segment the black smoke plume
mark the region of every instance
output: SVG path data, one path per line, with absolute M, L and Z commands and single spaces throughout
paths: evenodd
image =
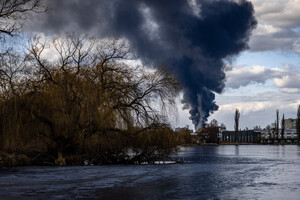
M 248 42 L 251 32 L 256 26 L 256 21 L 252 4 L 245 0 L 126 0 L 52 0 L 48 2 L 49 12 L 39 21 L 43 31 L 57 32 L 74 30 L 81 31 L 96 31 L 99 37 L 108 37 L 115 36 L 124 37 L 128 39 L 140 58 L 146 63 L 157 64 L 167 64 L 170 71 L 174 73 L 182 84 L 184 94 L 183 101 L 185 108 L 189 109 L 190 117 L 196 129 L 202 126 L 210 114 L 218 109 L 215 100 L 215 93 L 221 93 L 225 84 L 224 59 L 229 58 L 248 48 Z

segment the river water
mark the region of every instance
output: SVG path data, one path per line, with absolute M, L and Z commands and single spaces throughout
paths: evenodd
M 0 199 L 106 199 L 110 200 L 127 199 L 216 199 L 300 199 L 300 146 L 292 145 L 284 146 L 240 145 L 242 146 L 228 145 L 224 146 L 201 146 L 185 147 L 174 159 L 184 161 L 185 164 L 141 165 L 97 166 L 62 167 L 25 167 L 0 170 Z

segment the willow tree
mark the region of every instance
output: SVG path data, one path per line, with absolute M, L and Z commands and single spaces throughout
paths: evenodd
M 11 150 L 16 150 L 19 145 L 20 132 L 21 120 L 22 117 L 18 111 L 20 107 L 20 96 L 24 93 L 25 87 L 25 78 L 22 77 L 25 67 L 23 60 L 20 56 L 15 55 L 11 52 L 7 52 L 0 57 L 0 105 L 1 109 L 0 113 L 1 127 L 1 132 L 0 136 L 2 148 L 11 147 Z
M 0 116 L 0 149 L 3 149 L 7 147 L 14 148 L 11 150 L 17 150 L 21 142 L 20 137 L 16 137 L 22 129 L 21 124 L 23 116 L 17 111 L 20 107 L 19 100 L 20 95 L 26 90 L 26 77 L 24 76 L 25 68 L 24 56 L 20 56 L 14 52 L 12 46 L 5 45 L 6 38 L 15 36 L 20 29 L 30 13 L 35 12 L 40 12 L 45 11 L 45 6 L 41 0 L 0 0 L 0 109 L 1 107 Z M 26 135 L 23 135 L 24 140 L 22 141 L 26 143 Z M 8 134 L 13 133 L 15 134 Z
M 19 128 L 15 130 L 16 125 L 9 128 L 3 123 L 6 132 L 22 141 L 22 135 L 28 132 L 47 147 L 47 153 L 61 155 L 84 154 L 92 155 L 108 162 L 116 163 L 128 158 L 128 150 L 134 151 L 136 155 L 133 161 L 155 159 L 166 156 L 176 148 L 175 137 L 167 123 L 168 111 L 175 110 L 175 99 L 181 89 L 175 78 L 163 66 L 153 70 L 148 70 L 141 66 L 130 66 L 126 62 L 135 57 L 126 41 L 115 39 L 102 41 L 98 41 L 75 35 L 66 37 L 53 39 L 52 41 L 43 41 L 38 38 L 34 38 L 24 58 L 7 66 L 8 71 L 15 68 L 17 62 L 21 67 L 17 67 L 19 73 L 12 73 L 14 78 L 6 78 L 2 88 L 4 100 L 2 105 L 6 108 L 10 108 L 9 104 L 18 106 L 14 109 L 7 109 L 4 114 L 9 114 L 9 124 L 16 123 Z M 56 59 L 50 60 L 44 53 L 48 48 L 53 49 L 52 56 Z M 133 141 L 142 136 L 144 137 L 138 143 Z M 162 134 L 160 138 L 153 133 Z
M 147 70 L 141 66 L 133 67 L 127 64 L 128 60 L 135 59 L 128 43 L 122 40 L 111 39 L 98 41 L 74 35 L 69 37 L 60 37 L 50 41 L 43 41 L 38 38 L 33 39 L 25 54 L 1 49 L 0 62 L 0 130 L 1 148 L 8 151 L 21 152 L 47 152 L 53 155 L 78 154 L 91 152 L 111 160 L 117 158 L 114 162 L 118 162 L 120 156 L 126 157 L 129 148 L 136 153 L 135 160 L 165 155 L 173 151 L 175 146 L 175 141 L 163 139 L 171 136 L 172 132 L 167 122 L 167 111 L 175 110 L 175 98 L 180 91 L 180 87 L 175 78 L 167 72 L 165 67 L 159 67 L 154 70 Z M 42 0 L 0 0 L 0 35 L 2 40 L 7 36 L 13 36 L 22 26 L 29 13 L 34 12 L 40 12 L 45 10 Z M 145 138 L 138 143 L 132 142 L 141 135 Z M 51 52 L 51 57 L 44 56 L 46 51 Z M 159 138 L 153 133 L 163 134 Z M 145 144 L 141 141 L 149 141 Z

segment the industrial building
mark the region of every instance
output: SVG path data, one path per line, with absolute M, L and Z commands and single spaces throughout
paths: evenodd
M 260 132 L 252 130 L 246 130 L 242 131 L 238 131 L 238 142 L 241 143 L 259 143 L 260 141 Z M 235 142 L 235 131 L 226 131 L 226 130 L 221 132 L 222 142 Z

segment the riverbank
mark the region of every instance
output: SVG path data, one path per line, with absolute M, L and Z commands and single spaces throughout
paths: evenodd
M 95 165 L 108 165 L 114 163 L 103 163 L 99 162 L 95 159 L 87 159 L 85 155 L 71 155 L 64 157 L 54 158 L 53 156 L 45 154 L 29 155 L 14 153 L 0 152 L 0 168 L 7 167 L 32 166 L 72 166 Z M 219 143 L 221 144 L 213 143 L 207 143 L 203 144 L 196 144 L 182 145 L 183 147 L 206 146 L 225 146 L 236 145 L 247 146 L 245 145 L 252 146 L 258 145 L 261 146 L 282 146 L 289 145 L 287 146 L 296 145 L 300 145 L 298 144 L 285 143 L 267 144 L 244 143 Z M 134 163 L 118 163 L 121 164 L 136 164 Z
M 0 167 L 8 167 L 25 166 L 32 165 L 32 159 L 27 156 L 23 154 L 10 153 L 0 152 Z
M 84 156 L 75 155 L 64 157 L 60 156 L 57 158 L 47 154 L 43 154 L 39 153 L 35 155 L 29 155 L 17 153 L 14 153 L 0 152 L 0 167 L 10 167 L 31 166 L 67 166 L 65 165 L 73 166 L 77 166 L 84 165 L 85 160 L 86 160 Z

